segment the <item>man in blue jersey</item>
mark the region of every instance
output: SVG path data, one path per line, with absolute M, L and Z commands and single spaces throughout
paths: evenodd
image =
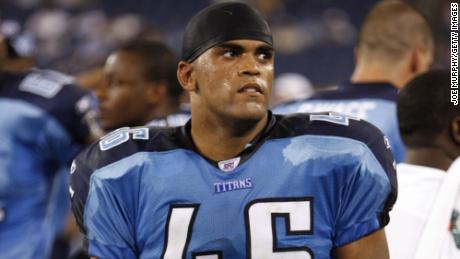
M 433 39 L 428 23 L 420 13 L 408 4 L 401 1 L 380 1 L 368 14 L 361 29 L 356 49 L 356 66 L 349 82 L 345 82 L 339 85 L 337 90 L 319 93 L 311 98 L 281 105 L 275 108 L 273 112 L 283 114 L 301 112 L 310 112 L 333 111 L 353 116 L 367 120 L 376 126 L 388 137 L 395 159 L 398 163 L 404 160 L 404 146 L 399 134 L 396 113 L 396 100 L 398 91 L 412 78 L 428 69 L 433 59 Z
M 68 195 L 68 175 L 66 170 L 82 145 L 89 142 L 91 134 L 84 118 L 89 107 L 86 93 L 72 84 L 72 78 L 54 71 L 44 70 L 33 70 L 29 72 L 7 73 L 3 66 L 14 58 L 5 47 L 5 42 L 0 39 L 0 90 L 0 253 L 0 257 L 7 259 L 19 258 L 32 259 L 49 258 L 54 240 L 58 232 L 62 230 L 69 212 Z
M 185 258 L 189 259 L 286 258 L 371 258 L 378 259 L 389 258 L 383 227 L 389 222 L 388 213 L 396 198 L 396 182 L 392 156 L 383 136 L 375 127 L 364 121 L 334 114 L 300 114 L 292 116 L 275 116 L 267 109 L 273 80 L 274 54 L 272 37 L 268 25 L 258 12 L 244 3 L 227 2 L 210 6 L 194 16 L 186 27 L 182 56 L 177 72 L 180 84 L 190 93 L 192 118 L 185 126 L 172 128 L 121 128 L 104 137 L 77 157 L 71 169 L 71 193 L 72 209 L 87 239 L 89 254 L 96 258 Z
M 106 83 L 101 85 L 96 89 L 95 93 L 99 101 L 100 118 L 102 129 L 111 130 L 125 126 L 142 126 L 150 123 L 156 126 L 174 126 L 183 125 L 190 117 L 190 111 L 181 110 L 179 98 L 183 91 L 177 81 L 176 72 L 177 60 L 174 54 L 165 44 L 156 41 L 140 40 L 129 43 L 112 53 L 107 59 L 104 68 Z

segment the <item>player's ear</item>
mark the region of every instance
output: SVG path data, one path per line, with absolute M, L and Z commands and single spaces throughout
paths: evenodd
M 177 72 L 177 77 L 179 82 L 184 89 L 184 90 L 189 91 L 194 91 L 196 87 L 194 73 L 193 65 L 192 64 L 185 61 L 180 61 L 178 65 Z
M 425 53 L 422 47 L 421 46 L 417 46 L 411 50 L 410 57 L 410 72 L 416 75 L 425 72 L 427 68 L 424 63 Z
M 460 116 L 456 116 L 451 122 L 450 129 L 451 127 L 451 136 L 456 144 L 456 145 L 460 146 Z

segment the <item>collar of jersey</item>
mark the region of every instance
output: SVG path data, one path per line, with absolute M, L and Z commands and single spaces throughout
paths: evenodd
M 241 157 L 240 166 L 247 160 L 251 157 L 265 141 L 269 136 L 271 131 L 274 127 L 276 123 L 276 118 L 269 109 L 268 112 L 268 122 L 264 128 L 251 142 L 247 144 L 245 149 L 239 153 L 236 157 Z M 211 160 L 200 153 L 197 148 L 193 141 L 191 134 L 191 118 L 185 125 L 180 128 L 180 134 L 179 139 L 180 137 L 182 143 L 186 148 L 191 150 L 198 154 L 206 160 L 211 164 L 217 168 L 218 168 L 218 161 Z

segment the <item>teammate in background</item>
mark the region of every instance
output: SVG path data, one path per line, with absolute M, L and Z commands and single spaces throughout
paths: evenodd
M 86 90 L 91 91 L 93 91 L 104 86 L 101 85 L 105 83 L 104 76 L 104 70 L 103 65 L 100 65 L 87 70 L 75 76 L 76 83 L 81 87 Z
M 18 258 L 33 259 L 49 258 L 52 246 L 57 234 L 63 229 L 70 209 L 68 199 L 68 166 L 83 145 L 89 143 L 92 138 L 84 117 L 88 109 L 86 92 L 71 84 L 72 78 L 54 71 L 46 70 L 31 70 L 27 72 L 6 72 L 4 66 L 14 61 L 4 41 L 0 36 L 0 203 L 0 251 L 2 259 Z
M 177 58 L 167 46 L 160 42 L 143 40 L 132 42 L 120 48 L 108 57 L 104 69 L 106 82 L 96 89 L 95 93 L 99 101 L 99 106 L 101 125 L 106 131 L 126 126 L 142 126 L 150 123 L 156 126 L 173 126 L 182 125 L 190 118 L 190 112 L 181 110 L 179 98 L 183 90 L 177 82 L 176 71 Z
M 406 86 L 399 94 L 397 102 L 398 108 L 398 118 L 401 135 L 407 149 L 406 162 L 398 165 L 399 197 L 391 216 L 392 220 L 388 227 L 388 235 L 391 258 L 399 259 L 424 258 L 460 258 L 460 176 L 459 166 L 456 172 L 448 170 L 454 160 L 460 156 L 460 109 L 450 102 L 450 73 L 446 71 L 432 71 L 417 77 Z M 433 221 L 435 225 L 435 232 L 430 231 Z M 442 217 L 438 214 L 443 212 L 446 216 Z M 430 238 L 435 239 L 427 243 Z
M 177 70 L 179 81 L 190 95 L 192 118 L 185 126 L 172 128 L 123 128 L 113 132 L 80 154 L 75 161 L 71 175 L 72 208 L 80 227 L 87 236 L 90 256 L 101 258 L 265 258 L 336 258 L 349 259 L 368 258 L 379 259 L 388 258 L 388 250 L 383 227 L 389 222 L 388 213 L 395 199 L 395 174 L 391 153 L 378 129 L 366 122 L 327 114 L 275 116 L 267 109 L 272 86 L 274 66 L 274 52 L 271 32 L 266 22 L 257 11 L 243 3 L 228 2 L 213 5 L 196 14 L 187 25 L 184 38 L 182 57 Z
M 398 163 L 404 161 L 404 146 L 399 134 L 396 115 L 396 100 L 398 91 L 413 77 L 427 70 L 432 62 L 433 56 L 433 39 L 428 23 L 420 13 L 408 4 L 401 1 L 380 1 L 368 14 L 361 29 L 355 53 L 356 57 L 356 65 L 350 81 L 340 84 L 336 90 L 319 93 L 311 98 L 282 105 L 274 108 L 274 112 L 283 114 L 301 112 L 333 111 L 353 116 L 367 120 L 379 128 L 389 139 L 395 159 Z

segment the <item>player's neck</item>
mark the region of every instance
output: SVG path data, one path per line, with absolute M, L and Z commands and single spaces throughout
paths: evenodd
M 268 119 L 268 113 L 261 120 L 252 122 L 248 121 L 233 121 L 220 118 L 212 118 L 209 116 L 196 116 L 192 117 L 191 134 L 196 147 L 203 156 L 214 161 L 220 161 L 230 159 L 235 157 L 244 150 L 245 146 L 249 143 L 263 130 L 267 123 Z
M 168 97 L 167 99 L 161 102 L 154 107 L 149 110 L 149 114 L 150 115 L 146 116 L 147 120 L 144 124 L 145 124 L 155 119 L 159 119 L 164 118 L 171 114 L 175 113 L 179 110 L 179 106 L 178 105 L 173 103 Z
M 435 168 L 447 171 L 453 161 L 451 157 L 442 149 L 437 147 L 424 147 L 420 148 L 408 148 L 406 152 L 406 158 L 405 163 Z
M 387 82 L 393 85 L 397 88 L 402 88 L 404 84 L 400 78 L 397 72 L 391 69 L 384 69 L 382 66 L 374 64 L 358 64 L 355 69 L 351 77 L 350 81 L 354 83 L 362 83 L 383 82 Z

